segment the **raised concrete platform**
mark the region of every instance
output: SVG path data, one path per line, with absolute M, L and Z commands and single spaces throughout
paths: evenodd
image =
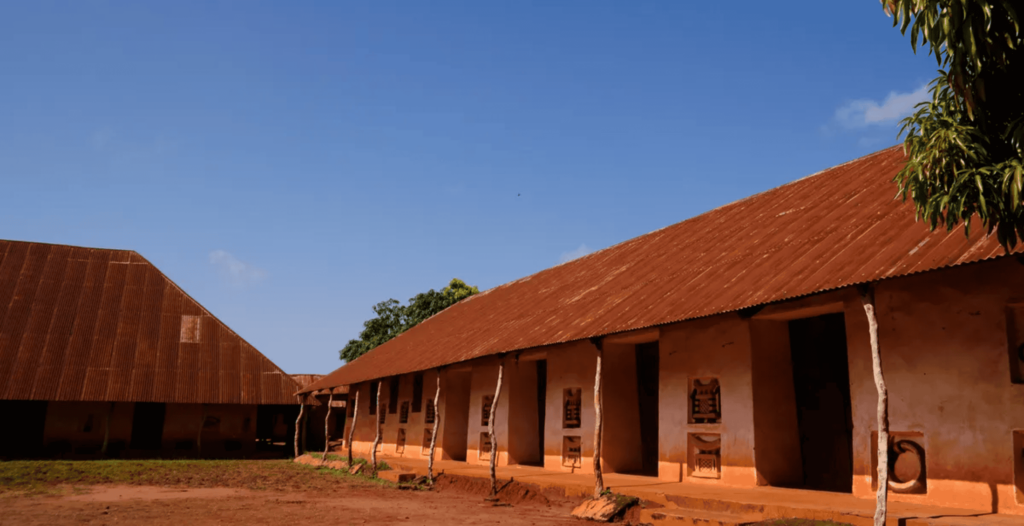
M 737 526 L 767 519 L 796 518 L 831 521 L 861 526 L 873 526 L 874 499 L 861 499 L 849 494 L 767 487 L 751 488 L 730 488 L 704 484 L 674 483 L 664 482 L 652 477 L 611 473 L 604 476 L 604 483 L 614 492 L 638 497 L 653 506 L 642 511 L 643 521 L 658 524 L 698 524 L 712 526 Z M 997 526 L 1024 525 L 1024 516 L 986 513 L 978 511 L 890 501 L 887 526 Z M 568 497 L 583 499 L 592 496 L 594 475 L 569 473 L 528 466 L 497 467 L 497 478 L 535 485 L 544 489 L 558 489 Z M 434 466 L 435 474 L 439 473 L 478 478 L 489 478 L 489 468 L 455 461 L 435 461 Z M 427 460 L 419 458 L 380 456 L 396 469 L 426 475 Z

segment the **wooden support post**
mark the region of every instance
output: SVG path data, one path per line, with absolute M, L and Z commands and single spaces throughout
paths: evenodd
M 324 429 L 325 444 L 324 449 L 321 460 L 321 462 L 325 462 L 327 454 L 328 454 L 330 437 L 329 432 L 329 419 L 331 414 L 333 399 L 333 389 L 331 389 L 328 404 L 328 408 L 327 413 L 325 418 Z
M 104 425 L 104 436 L 100 453 L 102 457 L 106 457 L 107 453 L 110 433 L 110 423 L 114 408 L 115 402 L 111 402 L 109 403 Z
M 603 384 L 602 371 L 603 345 L 599 337 L 592 340 L 597 352 L 594 388 L 595 426 L 593 461 L 595 476 L 595 482 L 594 499 L 599 499 L 604 491 L 603 475 L 601 464 L 603 420 L 602 405 Z
M 351 468 L 353 462 L 352 447 L 353 447 L 352 443 L 357 422 L 359 402 L 359 391 L 357 388 L 355 395 L 352 420 L 350 426 L 347 440 L 348 454 L 348 463 Z
M 202 415 L 200 423 L 199 430 L 197 434 L 197 439 L 196 443 L 197 449 L 197 457 L 202 459 L 202 446 L 201 448 L 202 442 L 201 441 L 202 435 L 205 425 L 207 414 L 206 412 L 207 410 L 206 404 L 202 404 Z
M 439 368 L 437 371 L 435 396 L 433 401 L 434 419 L 433 427 L 431 436 L 430 447 L 428 462 L 428 472 L 427 477 L 432 485 L 434 481 L 433 468 L 434 457 L 440 418 L 440 412 L 438 406 L 441 389 L 441 371 Z
M 383 386 L 378 380 L 376 399 L 375 403 L 377 412 L 375 420 L 376 434 L 372 445 L 371 456 L 371 467 L 373 476 L 376 477 L 377 473 L 377 449 L 378 445 L 381 441 L 381 435 L 382 431 L 380 421 L 381 418 L 385 409 L 380 406 L 380 395 Z
M 874 518 L 874 526 L 885 526 L 887 514 L 888 466 L 889 433 L 887 387 L 883 375 L 878 338 L 878 326 L 875 309 L 873 286 L 869 285 L 860 290 L 862 303 L 868 320 L 873 374 L 878 398 L 877 413 L 878 436 L 877 443 L 877 474 L 878 484 L 876 496 L 876 508 Z
M 300 406 L 300 412 L 296 420 L 295 428 L 294 445 L 294 455 L 297 459 L 300 453 L 300 440 L 301 424 L 304 414 L 304 409 L 305 405 L 300 396 L 299 400 Z
M 491 405 L 488 423 L 488 430 L 491 447 L 490 460 L 491 496 L 496 496 L 498 491 L 497 487 L 496 472 L 496 464 L 498 453 L 498 444 L 494 433 L 496 412 L 499 400 L 502 385 L 504 361 L 504 356 L 500 357 L 495 394 Z

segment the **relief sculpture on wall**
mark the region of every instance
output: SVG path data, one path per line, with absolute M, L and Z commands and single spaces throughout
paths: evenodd
M 581 467 L 582 452 L 581 447 L 581 437 L 577 436 L 563 436 L 562 461 L 562 466 L 566 467 L 577 468 Z
M 889 454 L 889 474 L 888 485 L 890 490 L 897 493 L 924 493 L 926 489 L 925 462 L 925 453 L 923 447 L 914 440 L 895 437 L 891 444 Z
M 717 479 L 721 477 L 721 435 L 689 434 L 689 451 L 690 477 Z
M 721 397 L 719 380 L 715 378 L 706 378 L 704 379 L 691 379 L 690 414 L 689 423 L 706 424 L 721 424 Z
M 404 428 L 399 428 L 396 440 L 396 454 L 403 454 L 405 449 L 406 439 L 406 433 Z
M 582 392 L 581 388 L 565 388 L 563 394 L 563 428 L 569 429 L 574 428 L 579 428 L 581 425 L 581 412 Z
M 404 424 L 408 423 L 410 404 L 407 400 L 401 403 L 399 414 L 399 423 Z
M 425 419 L 425 424 L 433 424 L 435 421 L 436 414 L 434 405 L 433 400 L 427 400 L 426 404 Z
M 482 397 L 481 410 L 481 426 L 485 427 L 489 425 L 489 419 L 493 403 L 494 397 L 493 395 L 485 395 Z

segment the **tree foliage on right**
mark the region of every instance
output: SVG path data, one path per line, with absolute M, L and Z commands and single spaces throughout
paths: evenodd
M 896 177 L 900 197 L 912 199 L 918 216 L 934 229 L 943 224 L 950 231 L 963 221 L 968 235 L 972 218 L 976 213 L 989 233 L 995 231 L 999 241 L 1008 252 L 1024 237 L 1024 148 L 1024 67 L 1024 36 L 1021 32 L 1020 10 L 1024 9 L 1024 3 L 1017 0 L 881 0 L 904 36 L 909 30 L 912 49 L 926 44 L 940 67 L 939 74 L 930 84 L 931 100 L 919 104 L 914 114 L 901 121 L 908 162 Z
M 410 299 L 408 305 L 401 305 L 396 299 L 389 299 L 376 304 L 373 309 L 377 316 L 364 322 L 364 328 L 357 339 L 350 340 L 339 353 L 340 359 L 350 362 L 421 322 L 463 299 L 479 292 L 477 286 L 471 286 L 454 277 L 448 285 L 439 291 L 431 289 Z

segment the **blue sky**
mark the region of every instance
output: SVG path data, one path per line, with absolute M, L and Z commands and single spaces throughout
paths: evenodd
M 895 120 L 920 98 L 937 65 L 929 56 L 915 55 L 876 2 L 522 2 L 312 2 L 144 2 L 38 1 L 0 4 L 0 238 L 138 250 L 237 332 L 290 373 L 326 373 L 340 365 L 336 351 L 358 334 L 374 303 L 391 297 L 402 300 L 458 277 L 484 290 L 897 143 Z

